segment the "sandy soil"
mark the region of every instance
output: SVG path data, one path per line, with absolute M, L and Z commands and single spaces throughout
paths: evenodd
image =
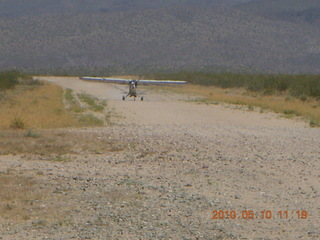
M 308 128 L 305 122 L 281 118 L 275 114 L 235 109 L 231 106 L 198 104 L 189 100 L 194 97 L 158 91 L 153 89 L 145 93 L 145 101 L 120 100 L 123 94 L 120 89 L 126 90 L 126 86 L 116 86 L 108 84 L 87 82 L 72 78 L 45 77 L 46 80 L 77 91 L 83 91 L 108 101 L 108 109 L 114 113 L 113 125 L 100 128 L 70 129 L 62 130 L 65 137 L 78 138 L 72 149 L 58 159 L 49 154 L 36 155 L 32 154 L 0 156 L 0 173 L 10 176 L 29 176 L 35 180 L 34 187 L 45 193 L 28 205 L 23 205 L 25 217 L 4 214 L 0 219 L 0 239 L 320 239 L 320 130 Z M 85 147 L 94 140 L 100 144 L 106 144 L 106 150 Z M 6 213 L 16 205 L 12 203 Z

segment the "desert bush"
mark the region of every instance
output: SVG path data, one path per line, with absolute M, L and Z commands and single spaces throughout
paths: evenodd
M 37 138 L 41 135 L 37 134 L 34 130 L 29 129 L 24 135 L 26 137 L 35 138 Z
M 316 120 L 312 119 L 309 121 L 310 128 L 311 127 L 320 127 L 320 122 Z
M 21 75 L 17 72 L 13 71 L 10 71 L 6 72 L 1 72 L 0 75 L 0 89 L 5 90 L 3 89 L 8 89 L 13 88 L 17 83 L 18 85 L 18 77 Z
M 17 129 L 24 129 L 25 127 L 25 122 L 19 117 L 14 117 L 11 122 L 10 127 L 10 128 Z
M 17 84 L 34 85 L 41 85 L 44 83 L 43 82 L 39 80 L 35 80 L 30 76 L 26 74 L 15 71 L 7 71 L 5 72 L 0 72 L 0 90 L 10 89 L 17 85 Z

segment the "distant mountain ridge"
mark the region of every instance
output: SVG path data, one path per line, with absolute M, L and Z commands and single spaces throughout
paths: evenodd
M 196 0 L 166 0 L 162 1 L 150 0 L 127 0 L 101 1 L 77 0 L 52 1 L 48 0 L 28 0 L 28 4 L 23 0 L 0 0 L 0 69 L 9 68 L 40 69 L 81 67 L 86 68 L 128 67 L 133 68 L 145 67 L 162 68 L 204 68 L 251 71 L 291 73 L 320 73 L 320 34 L 318 14 L 320 4 L 313 0 L 306 0 L 303 5 L 297 0 L 283 0 L 275 7 L 267 5 L 271 0 L 226 0 L 222 1 Z
M 320 18 L 320 2 L 317 0 L 280 0 L 258 0 L 254 1 L 251 1 L 246 4 L 240 4 L 237 8 L 251 14 L 255 14 L 272 20 L 276 20 L 289 21 L 297 23 L 301 22 L 313 24 L 319 28 Z
M 69 14 L 109 12 L 152 9 L 169 8 L 180 6 L 198 7 L 209 8 L 221 6 L 231 6 L 252 1 L 253 0 L 160 0 L 162 1 L 156 0 L 26 0 L 0 0 L 0 17 L 13 17 L 29 15 L 33 15 L 35 16 L 45 14 Z

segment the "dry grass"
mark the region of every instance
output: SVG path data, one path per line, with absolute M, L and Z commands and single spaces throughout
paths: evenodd
M 266 110 L 270 110 L 282 114 L 286 117 L 300 116 L 309 120 L 311 126 L 320 126 L 320 102 L 313 98 L 309 98 L 305 101 L 283 95 L 276 95 L 266 96 L 256 93 L 251 93 L 243 89 L 238 89 L 234 88 L 230 89 L 224 89 L 211 86 L 188 85 L 177 88 L 169 88 L 173 91 L 180 93 L 184 93 L 192 95 L 204 96 L 203 102 L 207 103 L 214 102 L 223 102 L 232 104 L 243 105 L 247 105 L 251 107 L 259 107 L 261 111 Z
M 46 83 L 44 85 L 31 87 L 19 86 L 16 89 L 7 91 L 4 96 L 0 101 L 1 102 L 0 115 L 1 120 L 0 123 L 0 129 L 15 128 L 15 122 L 22 122 L 25 124 L 19 128 L 56 128 L 63 127 L 78 126 L 79 124 L 76 118 L 65 110 L 63 99 L 63 89 L 57 86 Z
M 69 130 L 57 129 L 53 129 L 51 130 L 34 130 L 30 132 L 29 130 L 6 130 L 0 132 L 0 155 L 15 154 L 28 154 L 45 156 L 49 160 L 53 160 L 58 156 L 62 156 L 66 154 L 101 153 L 113 151 L 121 151 L 125 148 L 122 141 L 110 140 L 108 135 L 101 136 L 94 133 L 86 133 L 80 134 L 75 131 L 70 132 Z
M 92 110 L 102 112 L 105 110 L 106 103 L 93 98 L 92 99 L 93 105 L 82 107 L 78 104 L 79 99 L 74 98 L 75 94 L 71 91 L 66 90 L 66 94 L 61 87 L 47 83 L 40 86 L 32 86 L 18 85 L 15 89 L 4 92 L 0 99 L 1 108 L 0 109 L 0 129 L 31 129 L 58 128 L 73 127 L 96 126 L 102 126 L 105 122 L 91 112 Z

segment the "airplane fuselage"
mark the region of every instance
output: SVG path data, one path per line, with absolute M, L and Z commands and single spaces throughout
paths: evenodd
M 130 89 L 129 92 L 129 97 L 137 97 L 137 93 L 135 87 L 134 89 Z
M 133 81 L 129 83 L 129 91 L 128 96 L 133 97 L 137 97 L 137 92 L 136 90 L 137 86 L 137 82 L 135 81 Z

